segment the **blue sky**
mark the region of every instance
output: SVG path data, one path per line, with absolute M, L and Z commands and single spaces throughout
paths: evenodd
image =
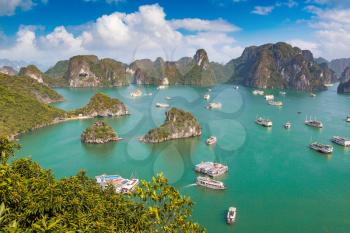
M 130 62 L 135 59 L 147 57 L 153 59 L 159 55 L 172 61 L 182 56 L 192 56 L 196 49 L 205 47 L 211 60 L 224 63 L 240 55 L 245 46 L 281 41 L 285 41 L 304 49 L 309 49 L 317 56 L 322 56 L 330 59 L 342 57 L 350 57 L 350 0 L 267 0 L 263 1 L 253 0 L 172 0 L 168 1 L 128 0 L 0 0 L 0 58 L 6 58 L 14 60 L 34 61 L 47 67 L 62 59 L 67 59 L 71 56 L 79 54 L 95 54 L 101 57 L 111 57 L 126 62 Z

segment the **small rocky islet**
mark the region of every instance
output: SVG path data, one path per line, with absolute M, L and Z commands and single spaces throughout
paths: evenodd
M 197 119 L 190 113 L 177 108 L 172 108 L 165 113 L 166 117 L 165 121 L 160 127 L 152 129 L 146 134 L 139 140 L 146 143 L 158 143 L 170 140 L 184 138 L 199 136 L 202 134 L 201 128 Z
M 92 144 L 102 144 L 114 141 L 116 141 L 120 140 L 115 130 L 110 126 L 104 122 L 102 121 L 97 121 L 91 126 L 85 129 L 84 131 L 81 135 L 81 140 L 83 143 Z

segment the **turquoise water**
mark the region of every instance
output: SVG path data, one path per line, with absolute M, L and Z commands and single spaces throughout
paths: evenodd
M 253 96 L 250 89 L 241 87 L 238 91 L 227 85 L 221 85 L 214 88 L 210 94 L 213 100 L 219 101 L 224 105 L 222 110 L 208 110 L 204 108 L 206 101 L 202 98 L 208 89 L 178 86 L 159 91 L 154 87 L 138 87 L 145 93 L 152 93 L 154 95 L 133 99 L 128 96 L 135 87 L 107 89 L 56 89 L 67 101 L 55 105 L 63 109 L 70 110 L 85 105 L 93 94 L 99 91 L 120 99 L 129 107 L 131 115 L 126 117 L 105 119 L 125 140 L 104 145 L 83 145 L 80 141 L 80 133 L 97 120 L 72 121 L 40 129 L 22 136 L 19 142 L 24 146 L 16 157 L 29 156 L 46 168 L 52 169 L 57 177 L 74 175 L 81 169 L 85 169 L 90 177 L 104 173 L 121 175 L 127 177 L 134 176 L 147 179 L 159 172 L 163 171 L 173 185 L 186 195 L 191 196 L 195 204 L 193 218 L 208 229 L 208 232 L 267 232 L 271 233 L 288 232 L 318 233 L 323 232 L 350 232 L 350 150 L 335 145 L 333 155 L 324 156 L 309 149 L 308 144 L 316 140 L 327 144 L 332 135 L 350 136 L 350 125 L 343 120 L 350 110 L 350 97 L 337 95 L 335 86 L 327 91 L 319 93 L 316 98 L 312 98 L 306 93 L 288 92 L 286 97 L 279 96 L 278 91 L 270 91 L 285 104 L 282 108 L 267 105 L 262 96 Z M 167 102 L 171 105 L 192 112 L 199 120 L 203 128 L 202 137 L 173 141 L 155 145 L 140 144 L 137 138 L 163 122 L 165 110 L 154 107 L 156 102 Z M 220 179 L 227 185 L 229 189 L 222 191 L 207 190 L 193 185 L 196 175 L 193 171 L 194 164 L 207 160 L 218 161 L 229 165 L 229 173 Z M 235 225 L 227 226 L 225 222 L 225 215 L 229 206 L 238 207 L 238 215 Z M 316 117 L 324 123 L 325 127 L 320 130 L 308 127 L 303 124 L 306 116 Z M 272 129 L 261 128 L 253 122 L 258 115 L 272 119 L 274 125 Z M 209 147 L 205 144 L 205 139 L 211 135 L 219 137 L 217 145 Z M 292 129 L 286 130 L 281 126 L 288 120 L 293 123 Z M 166 95 L 174 98 L 171 100 L 165 100 Z

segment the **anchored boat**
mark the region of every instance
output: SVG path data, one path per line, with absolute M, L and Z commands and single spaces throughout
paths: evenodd
M 264 95 L 264 91 L 260 90 L 253 90 L 252 94 L 253 92 L 253 95 Z
M 316 94 L 314 93 L 310 93 L 311 98 L 312 97 L 316 97 Z
M 232 87 L 237 90 L 239 89 L 239 86 L 235 85 Z
M 216 143 L 217 142 L 217 138 L 214 136 L 209 137 L 206 141 L 207 146 L 208 145 L 212 145 Z
M 234 207 L 230 207 L 227 213 L 227 217 L 226 218 L 227 224 L 233 224 L 235 222 L 237 209 Z
M 317 128 L 323 128 L 323 123 L 321 121 L 309 119 L 310 120 L 306 119 L 305 122 L 306 125 Z
M 316 142 L 314 142 L 310 144 L 310 148 L 319 152 L 326 154 L 328 154 L 333 152 L 333 147 L 331 145 L 327 145 Z
M 130 96 L 133 97 L 138 97 L 142 95 L 142 91 L 138 89 L 130 93 Z
M 97 176 L 95 177 L 96 181 L 103 189 L 109 185 L 112 185 L 114 188 L 116 193 L 119 193 L 124 194 L 132 192 L 138 186 L 139 182 L 139 180 L 137 179 L 126 179 L 118 175 L 110 175 L 102 174 L 104 175 Z
M 208 177 L 199 176 L 198 178 L 197 176 L 196 184 L 204 187 L 213 189 L 222 190 L 226 189 L 226 188 L 223 183 L 224 182 L 218 181 L 217 181 Z
M 284 126 L 285 129 L 290 129 L 292 126 L 291 121 L 290 123 L 289 121 L 285 123 Z
M 281 101 L 274 101 L 270 100 L 269 102 L 268 100 L 268 104 L 274 106 L 283 106 L 283 102 Z
M 346 118 L 346 122 L 350 122 L 350 113 Z
M 165 89 L 167 86 L 165 85 L 160 85 L 156 88 L 159 90 Z
M 156 103 L 156 107 L 161 108 L 168 108 L 171 106 L 169 104 L 163 103 Z
M 286 94 L 286 92 L 284 91 L 280 91 L 279 94 L 285 96 Z
M 346 147 L 350 146 L 350 139 L 348 139 L 343 137 L 337 136 L 333 136 L 331 140 L 333 142 L 339 145 Z
M 272 121 L 267 119 L 261 118 L 263 117 L 258 117 L 255 122 L 259 125 L 266 127 L 272 127 Z
M 265 95 L 265 100 L 270 101 L 268 100 L 273 100 L 274 99 L 274 95 Z
M 195 171 L 212 177 L 220 176 L 227 172 L 228 170 L 228 166 L 219 163 L 209 162 L 201 162 L 195 166 Z
M 209 94 L 205 94 L 203 98 L 206 100 L 209 100 L 210 99 L 210 95 Z
M 211 102 L 213 103 L 209 103 L 209 105 L 205 108 L 210 109 L 218 109 L 222 108 L 222 104 L 219 102 Z

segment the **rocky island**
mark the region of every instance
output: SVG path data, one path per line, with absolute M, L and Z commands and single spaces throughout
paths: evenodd
M 350 67 L 347 67 L 342 73 L 340 80 L 340 83 L 337 89 L 337 92 L 341 94 L 350 93 Z
M 174 139 L 185 138 L 197 136 L 201 136 L 201 128 L 196 118 L 190 113 L 176 108 L 172 108 L 165 114 L 166 116 L 165 122 L 159 127 L 151 130 L 139 140 L 143 142 L 148 143 L 158 143 Z
M 129 114 L 127 106 L 124 103 L 117 99 L 111 98 L 108 96 L 102 93 L 97 93 L 92 97 L 87 105 L 79 109 L 75 110 L 70 113 L 71 116 L 76 117 L 92 118 L 97 117 L 113 117 L 127 115 Z
M 102 144 L 107 143 L 113 141 L 117 141 L 121 139 L 119 138 L 118 138 L 117 134 L 113 128 L 102 121 L 97 121 L 91 126 L 86 129 L 85 130 L 81 135 L 81 141 L 85 143 L 94 144 Z

